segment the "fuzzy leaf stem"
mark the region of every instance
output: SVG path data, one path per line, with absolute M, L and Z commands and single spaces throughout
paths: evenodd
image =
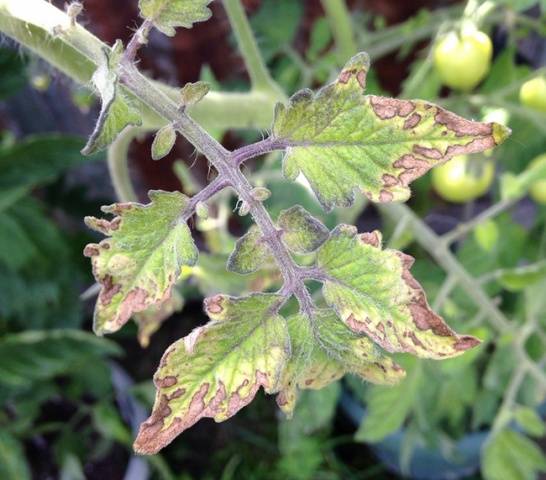
M 286 300 L 292 295 L 296 297 L 300 305 L 301 312 L 309 316 L 314 309 L 314 305 L 310 294 L 305 285 L 299 268 L 280 239 L 280 234 L 263 204 L 252 196 L 253 187 L 240 170 L 235 158 L 251 158 L 270 150 L 264 150 L 264 143 L 259 142 L 238 153 L 228 151 L 188 115 L 175 104 L 169 97 L 159 90 L 145 77 L 137 70 L 132 60 L 124 55 L 120 67 L 120 80 L 131 92 L 166 120 L 173 123 L 176 130 L 181 134 L 200 152 L 205 155 L 218 172 L 218 181 L 222 180 L 232 187 L 239 198 L 248 204 L 252 218 L 261 231 L 274 256 L 284 281 L 284 285 L 281 291 Z M 272 143 L 270 148 L 276 149 L 281 147 Z

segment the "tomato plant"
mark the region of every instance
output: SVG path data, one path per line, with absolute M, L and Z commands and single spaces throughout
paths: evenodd
M 465 155 L 455 157 L 432 171 L 432 181 L 434 188 L 442 198 L 455 203 L 464 203 L 475 199 L 486 193 L 489 189 L 493 181 L 495 168 L 493 162 L 489 160 L 479 161 L 472 159 Z
M 79 152 L 85 142 L 58 143 L 54 155 L 39 141 L 31 148 L 11 134 L 0 137 L 0 392 L 7 386 L 8 407 L 0 412 L 0 450 L 19 460 L 54 437 L 46 449 L 61 467 L 38 477 L 84 478 L 90 458 L 121 444 L 131 460 L 149 464 L 164 479 L 199 450 L 206 459 L 180 476 L 216 478 L 360 478 L 368 475 L 333 449 L 338 432 L 334 415 L 347 415 L 346 398 L 362 400 L 368 412 L 355 435 L 355 442 L 375 443 L 375 452 L 403 437 L 393 469 L 416 478 L 457 478 L 452 472 L 421 472 L 414 462 L 424 447 L 449 464 L 446 451 L 459 460 L 459 439 L 477 434 L 487 438 L 464 471 L 476 473 L 481 452 L 486 480 L 504 480 L 515 458 L 527 458 L 520 475 L 532 479 L 546 464 L 532 438 L 545 430 L 537 409 L 546 391 L 546 336 L 540 323 L 546 275 L 546 239 L 544 210 L 529 207 L 528 192 L 539 202 L 537 175 L 524 167 L 546 147 L 538 84 L 525 82 L 543 73 L 529 71 L 537 62 L 523 38 L 543 29 L 529 1 L 468 1 L 466 5 L 423 9 L 401 24 L 337 0 L 294 2 L 290 0 L 133 0 L 118 0 L 142 20 L 133 37 L 107 44 L 88 32 L 86 25 L 114 40 L 129 31 L 105 32 L 93 24 L 100 0 L 68 4 L 64 13 L 45 0 L 0 0 L 0 29 L 94 92 L 100 105 L 75 84 L 42 80 L 42 62 L 29 64 L 38 97 L 71 98 L 86 122 L 64 122 L 72 127 L 96 121 L 82 153 L 108 162 L 88 186 L 109 188 L 101 175 L 110 174 L 114 190 L 75 202 L 77 194 L 61 195 L 74 178 L 57 171 L 87 160 Z M 70 395 L 78 410 L 65 425 L 41 422 L 41 410 L 53 393 Z M 107 357 L 120 353 L 116 341 L 126 350 L 125 367 L 142 385 L 110 389 Z M 19 333 L 44 316 L 44 331 L 58 321 L 112 335 L 113 340 L 47 331 Z M 151 416 L 118 414 L 113 407 L 127 405 L 118 390 L 135 391 Z M 100 434 L 101 444 L 88 452 L 71 438 L 83 423 L 89 440 Z M 265 415 L 259 390 L 274 395 L 283 415 Z M 185 42 L 212 37 L 205 59 Z M 30 472 L 5 472 L 0 464 L 0 478 L 28 480 Z M 95 301 L 94 315 L 82 308 L 78 294 L 86 288 L 82 298 Z M 501 188 L 473 203 L 490 189 L 498 167 Z M 116 3 L 120 26 L 135 24 Z M 210 449 L 217 431 L 223 435 L 223 449 Z M 238 426 L 250 420 L 251 435 L 241 435 Z M 484 32 L 495 32 L 496 57 L 493 62 L 491 40 Z M 199 419 L 229 420 L 228 429 Z M 445 200 L 465 206 L 450 205 L 431 194 L 431 185 Z M 268 454 L 255 456 L 256 439 Z M 378 229 L 358 232 L 354 224 Z M 205 436 L 203 449 L 192 441 Z M 171 40 L 182 27 L 191 29 Z M 39 441 L 29 424 L 36 422 Z M 159 78 L 168 71 L 169 85 Z M 65 253 L 75 243 L 76 255 Z M 154 80 L 140 70 L 154 71 Z M 173 440 L 178 447 L 162 449 Z
M 479 84 L 485 77 L 490 69 L 492 56 L 492 44 L 488 35 L 480 31 L 457 32 L 452 31 L 440 39 L 434 49 L 434 60 L 436 68 L 444 84 L 455 89 L 465 91 L 471 90 Z

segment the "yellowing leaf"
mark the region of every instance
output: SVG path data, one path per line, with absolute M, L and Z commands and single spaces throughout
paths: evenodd
M 286 210 L 280 212 L 277 223 L 282 232 L 282 238 L 284 242 L 293 252 L 303 254 L 315 251 L 328 237 L 328 229 L 318 220 L 309 214 L 303 207 L 297 205 Z
M 154 138 L 152 145 L 152 160 L 159 160 L 164 157 L 168 155 L 174 146 L 176 139 L 176 132 L 172 124 L 168 124 L 159 130 Z
M 417 100 L 400 100 L 363 94 L 370 61 L 366 53 L 359 53 L 347 63 L 334 83 L 324 87 L 314 95 L 310 90 L 300 91 L 292 97 L 288 106 L 279 104 L 276 110 L 272 136 L 287 149 L 282 169 L 288 178 L 295 180 L 300 173 L 306 177 L 322 205 L 328 210 L 336 206 L 348 206 L 353 203 L 355 190 L 359 190 L 373 201 L 382 202 L 407 200 L 410 196 L 409 183 L 422 175 L 435 165 L 446 161 L 455 155 L 479 152 L 489 149 L 502 142 L 511 132 L 500 124 L 469 121 L 428 102 Z
M 197 103 L 210 91 L 210 86 L 207 82 L 199 81 L 198 82 L 185 84 L 181 91 L 181 102 L 182 106 L 189 106 L 193 105 Z
M 276 399 L 279 406 L 288 416 L 292 415 L 297 399 L 299 389 L 320 389 L 348 373 L 353 373 L 368 381 L 379 384 L 395 384 L 404 377 L 404 370 L 380 351 L 367 336 L 352 332 L 330 309 L 321 309 L 311 319 L 299 314 L 288 319 L 291 347 L 291 356 L 283 375 L 282 388 Z
M 138 112 L 131 104 L 129 98 L 125 96 L 119 87 L 118 77 L 116 70 L 123 51 L 123 44 L 118 40 L 111 50 L 103 49 L 103 60 L 93 76 L 92 81 L 101 98 L 101 111 L 94 130 L 82 152 L 85 155 L 90 155 L 109 146 L 126 127 L 132 125 L 139 126 L 143 122 Z
M 245 274 L 253 273 L 259 269 L 265 264 L 273 260 L 269 247 L 264 240 L 260 229 L 256 226 L 252 226 L 244 236 L 237 240 L 235 247 L 228 259 L 227 266 L 228 271 Z
M 279 378 L 289 353 L 289 344 L 286 322 L 276 314 L 272 313 L 283 297 L 272 294 L 255 294 L 246 297 L 236 298 L 219 295 L 205 300 L 205 309 L 212 321 L 196 329 L 186 337 L 176 342 L 165 352 L 154 378 L 157 389 L 156 400 L 150 418 L 142 424 L 134 446 L 137 452 L 147 454 L 155 453 L 170 442 L 179 434 L 204 417 L 210 417 L 219 422 L 227 419 L 251 402 L 261 385 L 268 394 L 278 391 Z
M 480 343 L 475 337 L 457 335 L 429 307 L 423 289 L 410 273 L 409 269 L 413 263 L 413 258 L 395 250 L 381 250 L 381 236 L 378 231 L 358 235 L 355 227 L 340 224 L 331 234 L 330 238 L 320 249 L 317 256 L 317 265 L 327 278 L 324 282 L 323 292 L 326 302 L 335 309 L 340 318 L 354 331 L 367 334 L 372 340 L 389 352 L 408 352 L 421 357 L 438 359 L 455 356 Z
M 139 0 L 140 13 L 142 17 L 152 22 L 156 28 L 166 35 L 170 36 L 174 36 L 176 27 L 192 28 L 193 23 L 209 20 L 211 12 L 207 5 L 213 0 Z
M 166 300 L 158 304 L 152 305 L 145 310 L 134 315 L 134 320 L 138 327 L 138 340 L 142 348 L 145 348 L 149 346 L 151 336 L 160 328 L 161 324 L 176 312 L 182 310 L 184 303 L 184 299 L 177 290 L 173 288 L 171 296 Z
M 183 265 L 194 265 L 198 254 L 187 225 L 181 221 L 181 216 L 188 202 L 187 197 L 178 192 L 149 191 L 151 203 L 147 205 L 132 203 L 121 203 L 102 208 L 104 212 L 116 215 L 113 220 L 98 219 L 93 217 L 86 217 L 86 225 L 110 237 L 97 244 L 90 244 L 86 246 L 84 254 L 92 259 L 93 273 L 101 288 L 95 308 L 94 329 L 99 334 L 114 332 L 123 326 L 134 313 L 141 312 L 170 298 L 172 288 L 179 276 Z

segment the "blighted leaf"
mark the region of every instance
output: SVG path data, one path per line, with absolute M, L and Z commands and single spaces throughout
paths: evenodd
M 353 332 L 329 309 L 317 310 L 312 319 L 299 314 L 288 319 L 288 326 L 291 344 L 291 356 L 283 375 L 282 388 L 277 397 L 278 406 L 288 415 L 292 415 L 297 399 L 299 389 L 320 389 L 348 373 L 353 373 L 370 382 L 391 385 L 396 383 L 405 376 L 403 369 L 382 353 L 367 336 Z
M 189 106 L 193 105 L 197 103 L 210 91 L 210 86 L 207 82 L 199 81 L 198 82 L 185 84 L 181 91 L 181 102 L 183 106 Z
M 486 480 L 525 480 L 537 478 L 538 472 L 546 472 L 546 459 L 540 449 L 535 443 L 519 433 L 509 429 L 505 429 L 497 434 L 487 442 L 484 448 L 482 456 L 482 474 Z
M 187 336 L 171 345 L 165 353 L 153 380 L 158 390 L 151 417 L 141 425 L 134 447 L 137 452 L 145 454 L 155 453 L 169 443 L 179 434 L 202 418 L 210 417 L 219 422 L 227 419 L 251 402 L 260 387 L 270 394 L 278 391 L 279 378 L 289 353 L 289 343 L 285 320 L 273 312 L 282 297 L 272 294 L 256 294 L 245 297 L 237 298 L 220 295 L 205 299 L 205 309 L 212 321 L 196 329 Z
M 213 0 L 139 0 L 139 7 L 141 16 L 153 23 L 154 27 L 166 35 L 170 36 L 174 36 L 176 27 L 192 28 L 193 23 L 209 20 L 211 12 L 207 5 Z
M 335 206 L 348 206 L 353 203 L 355 190 L 361 190 L 371 201 L 382 202 L 407 200 L 410 194 L 409 183 L 422 175 L 432 167 L 457 155 L 487 150 L 502 142 L 510 133 L 509 129 L 496 123 L 484 123 L 469 121 L 428 102 L 417 100 L 400 100 L 363 94 L 370 62 L 366 53 L 359 53 L 347 63 L 335 82 L 324 87 L 315 95 L 309 90 L 302 90 L 292 97 L 288 106 L 279 104 L 276 109 L 272 136 L 287 147 L 283 167 L 286 177 L 295 180 L 301 172 L 307 179 L 322 205 L 328 210 Z
M 318 220 L 307 212 L 303 207 L 297 205 L 289 209 L 281 211 L 277 220 L 277 224 L 282 232 L 282 238 L 285 243 L 293 252 L 301 254 L 309 253 L 315 251 L 328 237 L 328 229 Z
M 101 98 L 101 111 L 94 130 L 82 152 L 85 155 L 89 155 L 109 146 L 126 127 L 132 125 L 139 126 L 143 122 L 138 112 L 131 104 L 130 100 L 120 89 L 116 70 L 123 51 L 122 41 L 117 41 L 111 49 L 103 49 L 103 60 L 92 77 L 92 81 Z
M 168 155 L 174 146 L 176 139 L 176 132 L 172 124 L 168 124 L 160 129 L 157 133 L 152 144 L 152 149 L 151 151 L 153 160 L 159 160 L 163 158 Z
M 409 271 L 414 258 L 395 250 L 382 250 L 380 232 L 357 234 L 356 227 L 341 225 L 333 230 L 328 240 L 320 249 L 317 256 L 317 265 L 328 278 L 324 281 L 323 292 L 326 302 L 335 309 L 340 318 L 355 332 L 364 333 L 388 352 L 408 352 L 421 357 L 441 359 L 458 355 L 480 343 L 476 338 L 469 336 L 459 336 L 448 327 L 441 318 L 430 309 L 422 288 Z
M 150 306 L 145 310 L 134 315 L 134 320 L 138 326 L 138 340 L 141 346 L 145 348 L 149 346 L 151 336 L 160 328 L 161 324 L 176 312 L 182 310 L 184 303 L 184 299 L 177 290 L 173 288 L 171 296 L 161 303 Z
M 116 215 L 111 221 L 92 217 L 85 217 L 86 224 L 91 228 L 109 237 L 96 244 L 88 244 L 83 253 L 92 259 L 94 277 L 102 285 L 95 308 L 94 329 L 99 334 L 114 332 L 126 323 L 134 313 L 141 312 L 169 298 L 173 285 L 178 279 L 183 265 L 194 265 L 197 259 L 198 252 L 193 242 L 189 228 L 181 220 L 181 216 L 188 202 L 188 198 L 179 192 L 149 191 L 151 203 L 147 205 L 132 203 L 120 203 L 102 208 L 104 212 Z
M 228 258 L 227 267 L 228 271 L 244 274 L 248 274 L 254 272 L 273 259 L 269 247 L 263 239 L 260 229 L 253 225 L 244 236 L 237 240 L 235 248 Z

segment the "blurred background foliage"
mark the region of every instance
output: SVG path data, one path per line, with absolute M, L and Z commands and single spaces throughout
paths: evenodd
M 500 121 L 512 127 L 513 137 L 490 155 L 454 160 L 415 183 L 410 207 L 430 236 L 424 238 L 413 226 L 416 219 L 357 202 L 356 206 L 325 215 L 305 186 L 283 181 L 279 155 L 273 154 L 248 166 L 253 183 L 267 186 L 273 194 L 266 203 L 272 216 L 298 202 L 331 227 L 341 222 L 355 223 L 361 231 L 381 228 L 389 246 L 406 250 L 417 258 L 414 270 L 433 305 L 456 330 L 481 337 L 483 345 L 459 358 L 442 362 L 399 358 L 409 372 L 406 380 L 394 388 L 376 387 L 348 378 L 319 392 L 305 391 L 292 422 L 283 419 L 264 395 L 227 423 L 200 422 L 158 455 L 144 459 L 131 455 L 133 433 L 153 402 L 152 375 L 166 346 L 206 320 L 201 311 L 202 296 L 272 288 L 278 280 L 275 270 L 244 277 L 225 271 L 225 261 L 236 240 L 248 227 L 248 220 L 232 216 L 236 201 L 227 194 L 220 196 L 209 218 L 195 221 L 201 254 L 198 266 L 187 270 L 168 312 L 151 312 L 106 340 L 90 333 L 94 288 L 88 263 L 81 254 L 84 245 L 95 238 L 83 225 L 83 217 L 116 200 L 103 156 L 81 157 L 80 152 L 99 108 L 91 95 L 6 39 L 0 49 L 0 397 L 0 479 L 8 479 L 280 479 L 386 479 L 390 478 L 528 480 L 546 471 L 544 415 L 546 411 L 546 159 L 532 161 L 546 152 L 546 3 L 535 0 L 500 0 L 483 2 L 364 0 L 349 1 L 350 29 L 338 21 L 340 0 L 249 0 L 244 3 L 263 56 L 273 76 L 288 95 L 303 87 L 315 88 L 330 80 L 338 68 L 356 49 L 369 51 L 373 62 L 367 90 L 371 93 L 434 101 L 469 118 Z M 246 91 L 249 83 L 221 2 L 213 2 L 213 19 L 171 39 L 154 34 L 142 55 L 141 67 L 150 75 L 174 86 L 203 78 L 217 91 Z M 138 198 L 145 200 L 148 188 L 178 189 L 192 195 L 207 182 L 209 167 L 181 138 L 170 156 L 158 163 L 149 160 L 151 138 L 143 134 L 132 143 L 129 153 L 131 175 Z M 452 30 L 463 43 L 469 24 L 486 33 L 492 41 L 493 58 L 480 60 L 486 68 L 478 84 L 462 91 L 449 88 L 471 73 L 471 58 L 448 80 L 441 68 L 462 53 L 455 50 L 437 58 L 436 49 Z M 108 0 L 85 0 L 81 22 L 106 42 L 128 38 L 137 16 L 135 0 L 118 0 L 114 8 Z M 229 149 L 260 138 L 260 131 L 213 131 Z M 461 285 L 467 277 L 487 296 L 488 304 L 479 304 Z M 449 254 L 433 253 L 435 241 Z

